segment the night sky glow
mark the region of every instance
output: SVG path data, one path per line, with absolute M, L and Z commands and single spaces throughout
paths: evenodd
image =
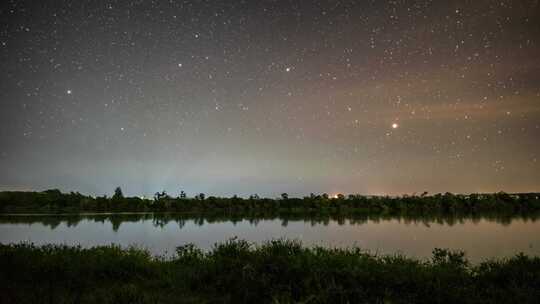
M 538 191 L 540 187 L 540 5 L 538 0 L 503 1 L 134 1 L 5 1 L 0 6 L 0 190 L 39 190 L 51 188 L 101 195 L 121 186 L 128 195 L 150 195 L 162 189 L 176 196 L 181 189 L 192 195 L 201 191 L 209 195 L 258 195 L 276 197 L 283 191 L 297 197 L 311 192 L 381 194 L 455 192 Z

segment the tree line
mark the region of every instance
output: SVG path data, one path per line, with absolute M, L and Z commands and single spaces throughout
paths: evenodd
M 368 196 L 356 194 L 347 195 L 339 194 L 332 197 L 326 194 L 311 194 L 302 198 L 292 198 L 284 192 L 279 199 L 265 198 L 254 195 L 244 198 L 238 196 L 226 197 L 207 196 L 202 193 L 189 198 L 183 190 L 176 198 L 163 191 L 156 193 L 152 199 L 137 197 L 125 197 L 118 186 L 111 197 L 105 195 L 93 197 L 76 192 L 64 193 L 56 189 L 39 192 L 0 192 L 0 213 L 19 212 L 53 213 L 62 212 L 72 213 L 89 212 L 176 212 L 199 213 L 217 212 L 235 214 L 252 212 L 325 213 L 353 214 L 358 213 L 391 214 L 416 213 L 437 214 L 498 212 L 505 213 L 521 213 L 540 212 L 540 193 L 526 193 L 510 194 L 503 192 L 465 195 L 448 193 L 431 195 L 424 193 L 420 195 L 405 195 L 397 197 L 383 196 Z

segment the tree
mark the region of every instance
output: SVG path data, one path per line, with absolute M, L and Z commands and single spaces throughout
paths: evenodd
M 161 199 L 168 197 L 168 194 L 164 190 L 160 193 L 161 192 L 156 192 L 154 196 L 154 200 L 159 201 Z
M 182 190 L 180 193 L 180 197 L 181 199 L 185 199 L 186 197 L 186 193 Z
M 58 189 L 48 189 L 50 190 L 45 190 L 44 193 L 45 193 L 52 196 L 61 196 L 62 194 L 60 190 Z
M 200 200 L 204 200 L 205 198 L 205 194 L 204 193 L 200 193 L 198 196 L 198 197 Z
M 120 187 L 116 187 L 115 191 L 114 189 L 114 194 L 112 198 L 114 200 L 119 200 L 124 198 L 123 193 Z
M 287 200 L 288 198 L 288 194 L 287 193 L 283 193 L 282 192 L 281 197 L 283 200 Z

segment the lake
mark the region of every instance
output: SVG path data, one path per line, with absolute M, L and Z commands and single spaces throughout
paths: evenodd
M 112 244 L 124 246 L 134 245 L 144 248 L 157 255 L 172 255 L 176 246 L 188 243 L 192 243 L 204 249 L 209 249 L 217 242 L 222 242 L 233 237 L 256 243 L 278 238 L 298 239 L 306 246 L 352 247 L 357 246 L 373 253 L 389 254 L 400 253 L 411 257 L 430 258 L 433 248 L 444 248 L 464 250 L 471 261 L 476 262 L 488 258 L 512 256 L 520 252 L 530 255 L 540 255 L 540 221 L 535 218 L 470 218 L 466 217 L 462 218 L 414 218 L 366 216 L 358 218 L 333 218 L 329 217 L 309 218 L 296 217 L 290 218 L 241 218 L 192 217 L 180 215 L 144 214 L 89 214 L 85 215 L 0 215 L 0 243 L 32 242 L 36 244 L 50 243 L 89 246 Z

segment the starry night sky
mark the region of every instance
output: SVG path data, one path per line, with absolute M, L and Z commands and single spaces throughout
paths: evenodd
M 539 0 L 505 1 L 66 1 L 7 1 L 2 1 L 0 15 L 0 190 L 41 190 L 51 188 L 101 195 L 121 186 L 128 195 L 149 195 L 163 189 L 175 196 L 182 189 L 190 195 L 201 192 L 213 195 L 253 194 L 275 197 L 284 191 L 295 196 L 319 193 L 403 194 L 417 192 L 519 192 L 540 190 L 540 9 Z

